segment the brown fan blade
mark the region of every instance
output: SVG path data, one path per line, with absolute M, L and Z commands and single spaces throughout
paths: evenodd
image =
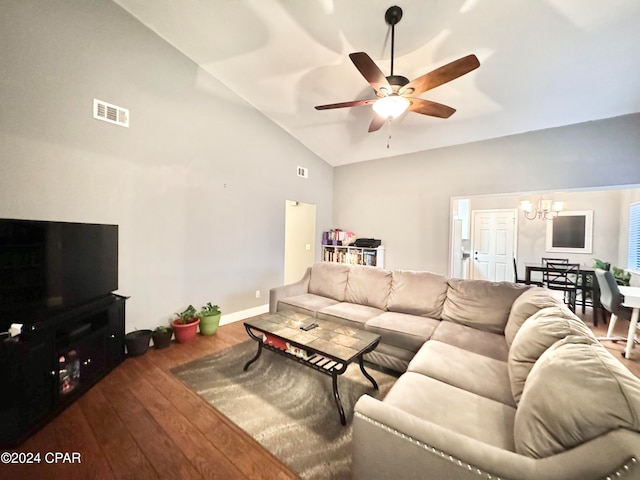
M 399 94 L 417 95 L 441 85 L 462 76 L 479 67 L 480 63 L 476 56 L 472 54 L 452 62 L 430 72 L 418 78 L 413 80 L 399 90 Z
M 442 118 L 449 118 L 457 110 L 453 108 L 442 104 L 419 98 L 409 98 L 411 105 L 407 108 L 410 111 L 430 116 Z
M 378 99 L 368 99 L 366 100 L 359 100 L 330 104 L 317 106 L 313 107 L 317 110 L 323 110 L 341 108 L 369 105 L 375 102 Z
M 373 61 L 365 52 L 355 52 L 348 55 L 356 67 L 377 93 L 381 87 L 387 88 L 387 93 L 391 93 L 391 88 L 385 76 L 384 75 Z
M 376 114 L 374 114 L 374 116 L 368 130 L 369 133 L 379 130 L 382 127 L 386 121 L 384 118 Z

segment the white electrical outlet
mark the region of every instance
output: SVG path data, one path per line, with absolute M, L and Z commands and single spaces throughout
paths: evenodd
M 256 294 L 255 292 L 256 299 L 258 299 L 261 297 L 261 293 L 260 290 L 256 290 Z

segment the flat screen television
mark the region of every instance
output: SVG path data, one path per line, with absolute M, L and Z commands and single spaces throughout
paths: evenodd
M 63 312 L 109 294 L 118 288 L 118 225 L 6 219 L 0 219 L 0 331 L 6 331 L 11 323 L 38 323 L 55 314 Z

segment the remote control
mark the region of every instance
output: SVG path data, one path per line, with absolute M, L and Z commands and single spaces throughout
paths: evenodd
M 319 326 L 317 323 L 311 323 L 311 324 L 304 326 L 303 326 L 299 328 L 305 331 L 308 331 L 313 329 Z

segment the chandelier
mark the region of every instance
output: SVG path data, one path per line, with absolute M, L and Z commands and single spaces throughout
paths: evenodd
M 537 207 L 534 209 L 532 201 L 521 201 L 521 210 L 523 211 L 525 218 L 532 220 L 536 219 L 546 220 L 550 220 L 557 216 L 559 212 L 563 210 L 563 202 L 554 201 L 540 198 L 537 203 Z

